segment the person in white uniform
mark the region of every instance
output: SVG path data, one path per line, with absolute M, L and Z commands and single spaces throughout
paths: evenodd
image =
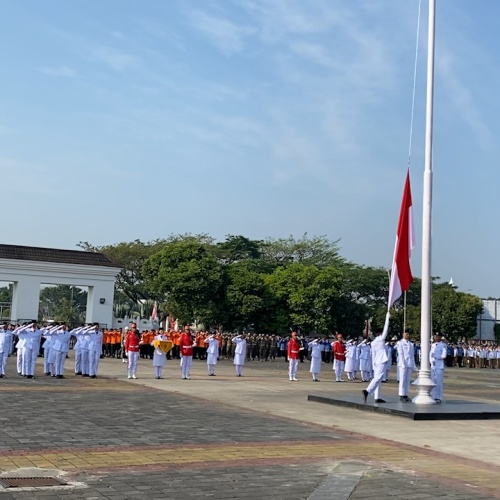
M 204 343 L 208 344 L 207 351 L 206 350 L 207 357 L 208 376 L 215 376 L 215 366 L 216 366 L 219 354 L 219 344 L 218 340 L 215 335 L 211 335 L 205 339 L 204 338 Z
M 19 326 L 14 329 L 13 334 L 16 335 L 18 339 L 16 344 L 17 358 L 17 371 L 19 376 L 24 376 L 24 351 L 25 339 L 20 337 L 19 338 L 19 333 L 25 326 Z
M 317 338 L 312 341 L 308 343 L 308 348 L 311 353 L 310 372 L 312 375 L 312 379 L 315 383 L 320 381 L 318 377 L 321 370 L 322 359 L 323 343 Z
M 349 340 L 346 345 L 346 350 L 344 370 L 347 374 L 348 381 L 355 381 L 355 369 L 357 361 L 357 346 L 355 341 Z
M 235 366 L 236 376 L 241 377 L 242 375 L 242 368 L 245 364 L 246 356 L 246 351 L 247 343 L 244 335 L 238 335 L 233 338 L 232 341 L 235 346 L 233 363 Z
M 373 377 L 370 383 L 366 389 L 362 391 L 364 403 L 366 402 L 369 395 L 373 394 L 375 399 L 375 403 L 385 403 L 385 400 L 381 399 L 380 385 L 385 375 L 386 364 L 388 360 L 388 357 L 385 342 L 389 328 L 390 313 L 387 311 L 385 323 L 383 330 L 377 329 L 375 339 L 371 342 L 371 347 L 373 370 Z
M 94 325 L 90 331 L 90 335 L 88 347 L 88 362 L 89 368 L 88 373 L 90 378 L 96 378 L 101 354 L 102 352 L 102 344 L 103 332 L 98 325 Z
M 6 364 L 8 356 L 9 346 L 8 328 L 7 325 L 1 325 L 0 328 L 0 378 L 5 378 Z M 4 355 L 7 353 L 7 356 Z
M 18 335 L 20 338 L 25 340 L 24 347 L 23 364 L 25 377 L 31 379 L 35 378 L 35 365 L 39 354 L 40 348 L 41 337 L 44 332 L 44 330 L 39 329 L 37 323 L 35 322 L 18 330 Z
M 366 340 L 363 340 L 359 347 L 360 369 L 362 382 L 368 382 L 371 377 L 371 359 L 370 346 L 368 345 Z
M 408 397 L 412 372 L 415 368 L 414 344 L 410 340 L 410 336 L 408 332 L 405 332 L 402 339 L 398 341 L 396 345 L 397 355 L 397 364 L 399 383 L 399 392 L 400 400 L 404 402 L 409 402 L 412 400 Z
M 166 364 L 166 359 L 167 357 L 165 352 L 158 346 L 154 348 L 153 361 L 153 365 L 155 373 L 155 379 L 162 379 L 162 372 L 163 368 Z M 153 339 L 151 345 L 155 345 L 155 341 L 168 341 L 168 338 L 164 334 L 159 332 Z
M 437 333 L 434 336 L 434 341 L 431 345 L 429 356 L 430 356 L 431 374 L 431 378 L 435 385 L 431 392 L 431 396 L 435 399 L 436 403 L 441 403 L 443 399 L 443 384 L 445 361 L 447 354 L 447 346 L 442 340 L 441 334 Z

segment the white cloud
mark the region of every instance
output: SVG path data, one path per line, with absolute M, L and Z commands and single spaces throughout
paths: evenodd
M 333 63 L 331 56 L 324 47 L 319 44 L 315 43 L 301 42 L 293 43 L 290 45 L 292 51 L 310 61 L 326 67 L 332 67 Z
M 94 57 L 104 63 L 112 69 L 116 71 L 123 71 L 137 66 L 140 60 L 134 55 L 108 47 L 103 46 L 95 49 L 93 52 Z
M 214 16 L 198 10 L 193 10 L 189 12 L 190 22 L 197 30 L 203 34 L 218 48 L 224 53 L 229 55 L 243 51 L 245 38 L 253 34 L 256 30 L 249 26 L 238 25 L 224 18 Z
M 78 75 L 76 71 L 66 66 L 61 66 L 57 67 L 44 67 L 40 68 L 40 71 L 45 74 L 52 76 L 64 77 L 69 78 L 76 78 Z
M 474 133 L 479 144 L 485 149 L 491 149 L 495 142 L 493 133 L 481 115 L 480 109 L 474 98 L 473 93 L 464 83 L 464 79 L 459 76 L 454 59 L 450 52 L 445 48 L 441 48 L 439 57 L 436 63 L 436 72 L 447 90 L 446 95 L 454 107 L 455 111 L 470 128 Z

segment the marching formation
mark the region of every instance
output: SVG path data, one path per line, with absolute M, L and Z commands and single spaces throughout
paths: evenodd
M 97 324 L 70 329 L 65 325 L 40 326 L 35 322 L 19 326 L 7 324 L 0 325 L 0 378 L 5 378 L 6 366 L 9 356 L 16 352 L 18 375 L 29 379 L 34 378 L 37 358 L 43 356 L 43 371 L 46 377 L 64 378 L 66 360 L 71 349 L 75 352 L 74 374 L 96 379 L 101 358 L 118 358 L 127 364 L 127 377 L 136 380 L 138 358 L 151 359 L 155 378 L 162 379 L 163 369 L 169 359 L 180 359 L 181 379 L 189 380 L 193 359 L 207 361 L 207 376 L 216 376 L 217 361 L 221 359 L 233 359 L 236 376 L 241 377 L 246 361 L 287 361 L 289 381 L 297 382 L 299 364 L 310 360 L 310 373 L 314 382 L 318 382 L 323 365 L 333 363 L 335 382 L 360 380 L 369 384 L 362 392 L 364 402 L 372 394 L 376 403 L 384 403 L 381 393 L 381 384 L 388 381 L 392 366 L 396 364 L 396 378 L 399 384 L 399 396 L 402 403 L 411 401 L 409 396 L 412 373 L 420 364 L 421 351 L 419 343 L 413 343 L 407 331 L 399 338 L 387 339 L 387 329 L 376 331 L 373 338 L 344 339 L 340 333 L 328 338 L 323 337 L 309 338 L 293 332 L 289 337 L 255 334 L 240 335 L 200 332 L 193 333 L 188 325 L 181 332 L 158 330 L 139 332 L 134 323 L 124 330 L 102 330 Z M 446 344 L 440 334 L 436 334 L 430 350 L 430 359 L 432 378 L 435 385 L 432 394 L 437 403 L 443 401 L 443 377 L 445 367 L 500 368 L 500 346 L 491 342 Z

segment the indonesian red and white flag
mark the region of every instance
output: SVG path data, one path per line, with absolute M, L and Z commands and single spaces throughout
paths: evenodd
M 389 292 L 388 309 L 396 302 L 403 292 L 407 290 L 413 281 L 413 277 L 411 272 L 410 261 L 411 252 L 415 245 L 415 233 L 412 209 L 412 202 L 409 171 L 408 170 L 406 178 L 399 219 L 396 238 L 395 248 L 390 279 Z
M 157 302 L 157 301 L 154 302 L 153 310 L 151 316 L 151 320 L 156 321 L 158 320 Z

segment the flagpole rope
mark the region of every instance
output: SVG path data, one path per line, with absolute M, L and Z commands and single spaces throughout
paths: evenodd
M 415 50 L 415 56 L 414 73 L 413 82 L 412 103 L 411 110 L 410 127 L 409 142 L 408 165 L 408 169 L 411 163 L 412 143 L 413 134 L 414 118 L 415 111 L 416 89 L 418 62 L 419 37 L 420 33 L 421 7 L 421 0 L 419 0 L 418 14 L 417 21 L 416 45 Z

